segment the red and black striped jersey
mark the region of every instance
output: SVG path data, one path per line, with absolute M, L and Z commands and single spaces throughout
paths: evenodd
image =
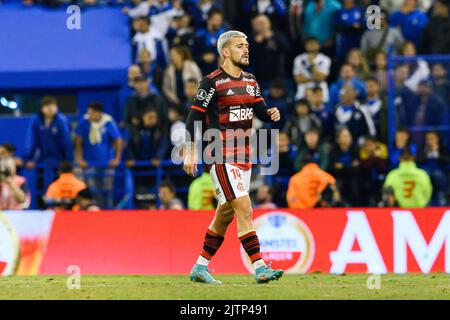
M 219 129 L 224 146 L 221 153 L 224 157 L 228 156 L 241 157 L 245 158 L 245 163 L 239 162 L 232 162 L 243 169 L 247 169 L 251 168 L 250 160 L 250 142 L 253 114 L 254 110 L 262 121 L 270 120 L 267 114 L 267 107 L 261 94 L 260 88 L 255 78 L 252 74 L 244 72 L 237 78 L 230 75 L 223 68 L 219 68 L 203 78 L 200 83 L 195 97 L 192 104 L 192 112 L 196 111 L 204 114 L 206 129 Z M 237 145 L 236 140 L 245 138 L 245 145 Z M 227 143 L 229 140 L 232 147 L 226 147 Z M 241 136 L 243 131 L 245 136 Z

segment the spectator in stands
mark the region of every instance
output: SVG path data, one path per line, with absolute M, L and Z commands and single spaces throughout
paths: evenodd
M 126 14 L 132 19 L 133 19 L 144 16 L 148 16 L 150 8 L 150 2 L 146 0 L 132 0 L 129 2 L 131 2 L 133 6 L 131 8 L 128 6 L 123 7 L 122 12 Z
M 176 105 L 169 108 L 170 133 L 170 140 L 173 147 L 180 147 L 185 143 L 186 125 L 184 120 L 185 118 L 185 111 L 183 106 Z
M 321 132 L 322 140 L 325 141 L 329 141 L 333 138 L 334 132 L 334 112 L 331 112 L 329 107 L 325 103 L 323 99 L 323 92 L 321 87 L 317 86 L 311 89 L 307 89 L 307 99 L 310 104 L 312 113 L 320 119 L 322 128 Z
M 311 88 L 317 85 L 321 87 L 324 97 L 324 101 L 328 102 L 329 98 L 328 87 L 326 80 L 330 73 L 331 59 L 327 56 L 321 53 L 320 52 L 320 42 L 315 38 L 307 38 L 305 45 L 306 52 L 297 56 L 294 61 L 293 66 L 293 74 L 297 87 L 296 100 L 301 99 L 305 97 L 307 88 Z
M 364 31 L 365 13 L 362 7 L 358 6 L 354 0 L 343 0 L 343 7 L 337 13 L 337 20 L 336 25 L 338 32 L 336 36 L 336 53 L 339 60 L 342 61 L 346 56 L 350 49 L 359 47 L 362 35 Z
M 336 179 L 338 187 L 341 192 L 343 201 L 352 205 L 357 205 L 361 204 L 360 199 L 360 193 L 359 184 L 360 178 L 359 174 L 360 166 L 358 151 L 357 146 L 353 143 L 353 139 L 351 133 L 347 128 L 343 127 L 338 130 L 336 134 L 336 142 L 330 154 L 330 161 L 331 165 L 329 171 Z
M 184 12 L 181 7 L 181 0 L 176 0 L 171 2 L 167 0 L 155 0 L 151 2 L 149 9 L 149 15 L 153 26 L 161 35 L 166 36 L 168 30 L 172 20 L 174 16 L 180 15 Z
M 416 99 L 416 94 L 409 88 L 404 84 L 408 78 L 409 68 L 406 64 L 400 64 L 395 67 L 394 76 L 394 90 L 395 98 L 394 103 L 396 112 L 395 114 L 400 124 L 405 125 L 409 123 L 408 120 L 411 116 L 409 108 L 407 107 L 410 103 Z
M 297 152 L 294 163 L 295 168 L 297 171 L 300 170 L 303 162 L 305 158 L 311 158 L 314 162 L 318 164 L 322 170 L 327 170 L 329 163 L 329 147 L 327 143 L 320 143 L 320 132 L 315 128 L 311 128 L 307 131 L 306 131 L 304 139 L 305 141 L 304 145 L 300 146 Z
M 362 80 L 363 80 L 369 76 L 371 72 L 368 64 L 362 52 L 359 48 L 354 48 L 349 50 L 346 59 L 346 63 L 351 64 L 353 67 L 355 71 L 356 75 L 356 77 Z
M 303 38 L 308 38 L 313 37 L 317 39 L 326 53 L 333 47 L 337 21 L 336 18 L 337 13 L 342 7 L 341 3 L 336 0 L 317 0 L 315 1 L 311 1 L 307 3 L 304 10 L 303 30 L 305 37 Z
M 45 163 L 51 166 L 57 167 L 61 161 L 71 161 L 73 158 L 73 152 L 70 134 L 70 130 L 68 120 L 63 114 L 59 112 L 56 97 L 46 96 L 42 98 L 39 113 L 34 116 L 27 133 L 25 148 L 26 149 L 24 159 L 27 168 L 34 168 L 37 163 Z
M 356 77 L 356 73 L 354 67 L 350 64 L 346 63 L 341 66 L 340 74 L 340 78 L 331 85 L 330 92 L 330 98 L 329 105 L 332 110 L 334 110 L 339 102 L 340 98 L 340 92 L 343 86 L 348 85 L 346 84 L 351 84 L 356 91 L 356 95 L 359 101 L 364 101 L 366 96 L 365 90 L 365 86 L 364 82 L 360 79 Z
M 254 17 L 252 21 L 252 33 L 249 38 L 250 52 L 253 52 L 250 56 L 250 65 L 252 68 L 260 86 L 263 91 L 269 88 L 272 80 L 279 78 L 283 78 L 285 75 L 285 57 L 289 48 L 289 44 L 288 40 L 284 34 L 273 29 L 270 21 L 267 15 L 261 14 Z M 269 68 L 266 66 L 272 66 Z
M 432 195 L 432 186 L 430 178 L 424 170 L 417 168 L 415 161 L 415 159 L 407 149 L 402 154 L 399 168 L 392 170 L 387 176 L 383 187 L 392 187 L 394 191 L 396 200 L 401 208 L 413 208 L 426 207 L 430 200 Z
M 252 207 L 255 208 L 260 209 L 264 209 L 269 210 L 277 208 L 277 205 L 272 201 L 273 199 L 273 191 L 271 187 L 265 184 L 264 184 L 258 188 L 255 197 L 254 203 Z
M 116 113 L 115 120 L 119 122 L 123 120 L 123 115 L 125 108 L 126 102 L 129 98 L 134 92 L 135 88 L 134 84 L 137 77 L 142 76 L 142 74 L 140 66 L 136 64 L 132 64 L 128 69 L 127 77 L 128 79 L 127 83 L 120 89 L 118 96 L 118 109 Z
M 380 86 L 381 92 L 384 94 L 388 93 L 387 92 L 387 57 L 385 52 L 381 52 L 376 53 L 375 57 L 374 66 L 373 76 L 376 78 Z
M 156 94 L 160 95 L 162 90 L 163 70 L 159 63 L 151 61 L 153 60 L 149 51 L 144 49 L 140 51 L 138 64 L 141 70 L 141 75 L 147 78 L 149 83 L 149 87 L 151 91 L 155 92 Z
M 170 104 L 180 104 L 185 100 L 184 83 L 189 79 L 195 79 L 198 83 L 202 78 L 202 74 L 200 69 L 196 63 L 192 59 L 190 51 L 187 47 L 174 47 L 170 49 L 171 62 L 164 73 L 163 86 L 163 91 L 164 95 Z
M 87 112 L 79 122 L 75 131 L 75 160 L 84 172 L 85 177 L 84 179 L 91 190 L 99 195 L 99 203 L 102 207 L 105 200 L 107 208 L 113 208 L 113 197 L 112 192 L 115 169 L 119 164 L 121 160 L 122 150 L 122 140 L 117 126 L 112 117 L 104 112 L 103 105 L 99 102 L 91 102 L 87 108 Z M 101 190 L 106 195 L 106 201 L 100 194 Z
M 0 210 L 22 210 L 27 209 L 30 203 L 30 194 L 27 182 L 25 178 L 16 174 L 16 166 L 13 158 L 0 158 Z
M 437 63 L 432 66 L 432 74 L 433 92 L 443 100 L 443 101 L 447 103 L 448 108 L 450 105 L 450 81 L 448 77 L 448 72 L 442 63 Z
M 382 11 L 381 16 L 381 29 L 366 30 L 363 35 L 361 41 L 361 49 L 364 53 L 366 57 L 369 64 L 373 64 L 376 53 L 381 52 L 379 51 L 387 52 L 392 50 L 393 55 L 397 53 L 404 41 L 403 35 L 399 29 L 390 27 L 386 11 Z
M 399 207 L 399 205 L 395 197 L 395 195 L 394 191 L 392 187 L 388 187 L 384 188 L 383 186 L 382 191 L 382 198 L 380 202 L 378 203 L 378 207 Z
M 15 146 L 12 144 L 8 143 L 4 143 L 0 145 L 0 159 L 3 158 L 13 158 L 15 162 L 17 168 L 22 167 L 23 165 L 23 160 L 15 155 L 17 150 Z
M 99 211 L 101 210 L 99 206 L 98 206 L 90 189 L 88 188 L 84 188 L 78 192 L 75 198 L 75 203 L 73 207 L 72 206 L 72 211 L 78 212 L 81 211 Z
M 184 114 L 187 116 L 188 113 L 191 108 L 191 105 L 194 98 L 197 92 L 199 82 L 196 79 L 192 78 L 188 78 L 184 83 L 184 90 L 185 98 L 182 104 L 184 108 Z
M 406 124 L 420 127 L 425 125 L 432 126 L 442 125 L 444 119 L 445 105 L 441 99 L 433 93 L 431 80 L 422 80 L 418 86 L 417 95 L 410 101 L 405 101 L 404 106 L 406 110 Z M 419 132 L 413 134 L 412 139 L 417 145 L 421 145 L 423 140 L 423 134 Z
M 136 161 L 150 161 L 151 165 L 155 167 L 158 167 L 165 156 L 169 145 L 169 140 L 166 128 L 160 124 L 159 114 L 155 108 L 148 108 L 141 114 L 140 126 L 135 126 L 131 127 L 126 150 L 127 166 L 132 167 L 135 165 Z
M 183 6 L 188 14 L 192 17 L 194 24 L 195 29 L 201 29 L 206 27 L 208 18 L 208 14 L 210 10 L 215 10 L 222 9 L 217 0 L 198 0 L 200 1 L 194 0 L 196 1 L 184 1 Z
M 203 75 L 206 75 L 218 68 L 218 62 L 217 41 L 220 35 L 226 31 L 223 27 L 223 12 L 218 9 L 211 9 L 208 13 L 207 27 L 196 32 L 194 43 L 192 50 L 194 58 L 201 70 Z
M 355 142 L 360 145 L 362 141 L 361 138 L 367 135 L 376 136 L 376 130 L 372 117 L 367 109 L 361 107 L 355 96 L 355 90 L 352 85 L 346 85 L 341 89 L 340 96 L 341 96 L 340 103 L 336 108 L 334 121 L 336 130 L 343 126 L 348 128 Z
M 72 207 L 72 202 L 77 196 L 78 192 L 86 188 L 85 183 L 76 177 L 73 172 L 73 165 L 69 162 L 63 162 L 60 166 L 60 174 L 57 180 L 50 184 L 46 192 L 44 197 L 44 201 L 49 208 L 53 209 L 66 210 Z
M 172 182 L 168 181 L 163 181 L 159 186 L 159 198 L 161 203 L 160 204 L 159 209 L 164 210 L 180 210 L 184 209 L 184 207 L 183 203 L 180 199 L 176 198 L 176 191 L 175 187 Z
M 388 160 L 387 162 L 388 154 L 387 146 L 376 139 L 375 137 L 367 136 L 359 153 L 360 165 L 360 173 L 361 201 L 365 204 L 371 206 L 375 206 L 379 200 L 379 195 L 387 168 Z
M 408 150 L 414 157 L 417 152 L 417 146 L 411 142 L 411 135 L 407 127 L 401 126 L 396 130 L 394 140 L 394 146 L 389 149 L 389 161 L 391 169 L 397 168 L 400 162 L 400 157 L 404 150 Z
M 193 210 L 213 210 L 215 207 L 216 198 L 215 193 L 215 187 L 212 181 L 211 175 L 207 172 L 203 172 L 200 177 L 197 178 L 190 184 L 188 194 L 188 209 Z
M 160 125 L 159 116 L 158 111 L 151 107 L 143 111 L 140 118 L 140 125 L 131 127 L 129 131 L 127 146 L 125 150 L 126 166 L 132 169 L 134 175 L 135 201 L 136 205 L 141 209 L 148 209 L 149 203 L 146 201 L 152 197 L 156 196 L 155 192 L 152 188 L 156 182 L 156 177 L 149 174 L 138 174 L 145 171 L 149 172 L 160 166 L 161 162 L 165 159 L 169 148 L 169 138 L 166 126 Z
M 167 112 L 164 101 L 161 97 L 149 88 L 149 80 L 142 76 L 140 76 L 135 78 L 134 84 L 136 89 L 134 94 L 128 99 L 126 104 L 125 111 L 124 122 L 127 127 L 136 126 L 140 126 L 140 116 L 143 110 L 147 109 L 148 107 L 152 107 L 158 110 L 161 122 L 164 123 L 167 117 Z
M 287 134 L 283 132 L 279 132 L 278 139 L 277 149 L 271 151 L 274 152 L 278 152 L 279 165 L 279 169 L 277 173 L 272 177 L 271 183 L 273 200 L 278 206 L 283 207 L 287 207 L 286 198 L 286 190 L 288 183 L 289 178 L 295 173 L 294 164 L 293 166 L 295 156 L 296 148 L 291 142 Z
M 387 143 L 388 127 L 387 102 L 385 98 L 381 96 L 381 89 L 378 80 L 374 77 L 370 77 L 366 79 L 365 83 L 367 99 L 361 107 L 366 109 L 370 114 L 373 121 L 378 139 L 384 143 Z
M 303 159 L 302 169 L 290 178 L 287 193 L 287 200 L 289 208 L 294 209 L 308 209 L 316 207 L 320 200 L 323 191 L 329 186 L 332 190 L 336 201 L 340 201 L 340 195 L 337 187 L 335 178 L 331 175 L 320 168 L 313 158 L 307 157 Z
M 296 102 L 295 107 L 295 113 L 287 121 L 283 129 L 283 130 L 288 136 L 291 142 L 298 147 L 302 145 L 304 141 L 304 135 L 309 129 L 314 128 L 320 131 L 321 127 L 321 123 L 319 118 L 311 112 L 311 108 L 309 102 L 305 99 L 301 99 Z
M 278 0 L 247 0 L 243 8 L 244 15 L 242 20 L 249 22 L 255 17 L 259 15 L 265 15 L 269 18 L 273 25 L 275 29 L 281 32 L 285 32 L 287 24 L 286 25 L 287 9 L 284 1 Z M 241 27 L 243 27 L 244 31 L 249 31 L 249 25 L 245 25 Z
M 430 70 L 426 61 L 422 59 L 417 59 L 417 62 L 410 62 L 405 64 L 408 68 L 408 77 L 405 81 L 405 86 L 416 93 L 418 85 L 420 81 L 428 79 L 430 74 Z M 414 44 L 410 41 L 406 41 L 402 46 L 400 52 L 402 56 L 407 57 L 416 57 L 416 48 Z
M 174 17 L 168 31 L 166 37 L 169 41 L 170 47 L 175 46 L 184 46 L 191 47 L 193 46 L 194 36 L 195 30 L 193 26 L 193 19 L 191 15 L 184 13 L 183 15 Z
M 280 79 L 276 79 L 271 83 L 268 95 L 265 96 L 265 101 L 267 105 L 272 106 L 277 106 L 281 116 L 280 120 L 274 123 L 264 123 L 264 127 L 269 128 L 282 129 L 284 126 L 287 120 L 292 113 L 292 102 L 287 92 L 286 87 L 285 81 Z
M 293 161 L 295 157 L 296 147 L 292 144 L 288 135 L 284 132 L 280 132 L 278 139 L 278 145 L 279 159 L 280 163 L 279 166 L 280 170 L 279 172 L 285 176 L 291 176 L 295 171 L 293 164 Z
M 401 10 L 405 0 L 379 0 L 379 4 L 383 9 L 389 11 L 387 12 L 392 12 Z M 430 8 L 433 2 L 433 0 L 419 0 L 421 1 L 417 1 L 418 8 L 424 12 L 427 12 Z
M 421 48 L 422 53 L 427 54 L 448 54 L 450 51 L 450 39 L 449 35 L 450 25 L 450 0 L 436 0 L 434 7 L 434 14 L 426 26 L 424 31 L 422 35 L 422 41 Z
M 392 13 L 389 19 L 390 25 L 399 29 L 402 33 L 405 39 L 413 42 L 416 47 L 419 47 L 420 43 L 424 29 L 428 22 L 428 16 L 423 12 L 419 10 L 417 4 L 417 0 L 405 0 L 400 10 Z
M 438 132 L 434 131 L 430 131 L 426 133 L 425 144 L 422 150 L 420 150 L 417 156 L 417 164 L 429 174 L 433 187 L 433 195 L 432 199 L 434 205 L 444 206 L 447 205 L 448 180 L 447 173 L 450 162 L 450 155 L 446 147 L 442 144 Z
M 156 30 L 156 28 L 149 26 L 151 25 L 149 16 L 142 16 L 135 19 L 136 23 L 135 24 L 137 29 L 135 34 L 132 40 L 132 42 L 135 47 L 136 51 L 136 55 L 135 62 L 139 62 L 142 51 L 147 50 L 151 58 L 151 62 L 153 63 L 157 60 L 158 56 L 158 51 L 157 44 L 160 43 L 160 44 L 164 42 L 164 38 L 162 34 Z

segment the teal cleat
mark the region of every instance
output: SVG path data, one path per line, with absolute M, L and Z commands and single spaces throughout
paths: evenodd
M 220 285 L 223 283 L 219 280 L 215 280 L 209 272 L 207 267 L 199 264 L 195 264 L 191 271 L 190 276 L 191 281 L 205 283 L 207 284 Z
M 257 283 L 267 283 L 270 281 L 277 280 L 284 274 L 283 270 L 277 269 L 278 270 L 271 269 L 271 264 L 268 265 L 270 266 L 262 266 L 256 269 L 255 272 L 255 278 Z

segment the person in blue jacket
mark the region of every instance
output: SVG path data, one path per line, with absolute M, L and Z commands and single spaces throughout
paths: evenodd
M 351 48 L 360 47 L 361 38 L 364 31 L 365 13 L 363 8 L 357 5 L 355 0 L 343 0 L 343 6 L 337 13 L 337 23 L 336 23 L 338 32 L 336 38 L 336 52 L 339 59 L 343 61 Z
M 428 16 L 423 12 L 417 8 L 417 0 L 405 0 L 402 7 L 400 11 L 393 12 L 389 18 L 389 22 L 392 27 L 396 27 L 400 29 L 405 39 L 411 41 L 415 44 L 416 48 L 420 46 L 423 32 L 425 28 L 428 23 Z
M 83 169 L 84 179 L 89 188 L 96 194 L 100 207 L 112 208 L 114 206 L 113 197 L 113 188 L 115 169 L 121 162 L 122 150 L 122 139 L 116 123 L 112 117 L 108 114 L 104 113 L 104 108 L 102 102 L 91 102 L 88 106 L 86 114 L 79 121 L 75 131 L 75 160 L 79 167 Z
M 206 75 L 218 68 L 218 62 L 217 41 L 220 35 L 226 31 L 224 27 L 223 28 L 224 15 L 221 10 L 214 8 L 209 11 L 208 14 L 207 27 L 198 31 L 195 35 L 193 46 L 191 48 L 194 58 L 201 70 L 203 75 Z
M 356 91 L 356 94 L 359 101 L 364 101 L 366 98 L 366 94 L 365 83 L 360 79 L 356 76 L 356 72 L 353 66 L 349 63 L 345 63 L 341 66 L 340 73 L 340 78 L 331 85 L 330 89 L 329 106 L 333 111 L 339 102 L 340 96 L 340 91 L 345 85 L 350 84 L 353 86 Z
M 41 101 L 40 110 L 31 121 L 27 134 L 25 145 L 25 151 L 24 160 L 27 168 L 32 169 L 38 164 L 44 163 L 56 167 L 62 162 L 67 161 L 72 161 L 73 157 L 73 151 L 70 133 L 70 126 L 66 117 L 58 111 L 58 107 L 56 98 L 51 96 L 44 96 Z

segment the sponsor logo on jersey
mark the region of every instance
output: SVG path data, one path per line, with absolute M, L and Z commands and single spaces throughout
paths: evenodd
M 243 76 L 242 81 L 247 82 L 254 82 L 255 80 L 251 78 L 248 78 L 244 77 Z
M 283 269 L 287 273 L 306 273 L 314 260 L 315 251 L 315 247 L 313 235 L 307 225 L 299 218 L 291 214 L 276 211 L 270 212 L 260 216 L 254 220 L 254 226 L 261 244 L 261 252 L 265 261 L 272 261 L 272 267 L 275 269 Z M 241 248 L 241 257 L 248 271 L 253 272 L 252 264 L 244 250 Z
M 245 108 L 232 110 L 230 107 L 229 116 L 229 121 L 232 122 L 248 120 L 251 120 L 253 116 L 253 109 L 251 108 Z
M 204 100 L 207 96 L 207 92 L 203 89 L 199 89 L 197 92 L 196 97 L 199 100 Z
M 219 85 L 231 82 L 231 79 L 229 78 L 224 78 L 226 79 L 221 79 L 216 81 L 215 84 L 216 88 Z
M 230 89 L 227 91 L 227 95 L 233 95 L 234 93 L 232 89 Z
M 208 108 L 206 107 L 208 106 L 210 101 L 214 94 L 215 90 L 215 88 L 210 88 L 210 89 L 205 99 L 205 100 L 202 105 L 204 108 Z
M 255 96 L 255 87 L 251 85 L 247 85 L 246 88 L 247 93 L 252 96 Z

